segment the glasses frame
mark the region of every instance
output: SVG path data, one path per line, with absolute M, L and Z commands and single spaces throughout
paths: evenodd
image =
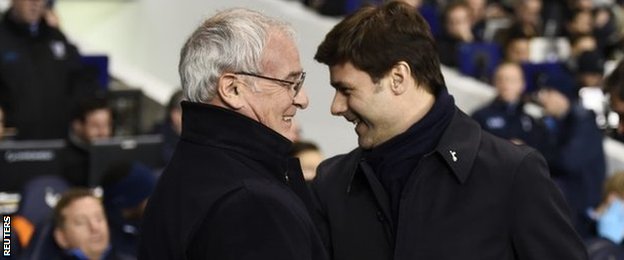
M 299 77 L 296 81 L 292 81 L 275 78 L 261 75 L 253 73 L 247 72 L 241 71 L 243 72 L 235 72 L 232 74 L 238 75 L 242 75 L 254 77 L 262 79 L 269 80 L 281 83 L 280 86 L 287 87 L 281 84 L 288 84 L 290 85 L 286 88 L 289 88 L 289 90 L 294 90 L 294 94 L 293 97 L 296 97 L 302 88 L 305 80 L 306 74 L 306 72 L 301 72 L 300 76 Z

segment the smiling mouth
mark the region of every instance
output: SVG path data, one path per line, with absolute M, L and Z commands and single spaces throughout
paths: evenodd
M 282 119 L 283 121 L 291 123 L 289 122 L 292 122 L 292 120 L 294 116 L 294 115 L 290 116 L 283 116 Z

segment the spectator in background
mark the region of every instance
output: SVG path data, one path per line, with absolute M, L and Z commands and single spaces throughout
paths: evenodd
M 292 156 L 299 158 L 304 178 L 306 182 L 311 182 L 315 177 L 317 168 L 323 159 L 323 156 L 319 148 L 315 143 L 306 141 L 297 141 L 293 143 Z
M 566 22 L 566 32 L 568 37 L 571 38 L 581 35 L 591 34 L 594 27 L 593 15 L 591 10 L 575 10 L 571 15 L 570 19 Z
M 489 104 L 484 107 L 477 110 L 472 116 L 481 126 L 485 130 L 495 135 L 513 142 L 517 144 L 526 144 L 537 149 L 544 141 L 546 131 L 543 126 L 524 111 L 524 103 L 522 98 L 525 87 L 523 72 L 519 64 L 511 63 L 503 63 L 497 67 L 492 82 L 497 91 L 497 97 Z
M 95 78 L 89 77 L 83 70 L 78 52 L 74 46 L 68 42 L 62 32 L 42 21 L 46 7 L 46 0 L 11 0 L 11 6 L 0 23 L 0 104 L 5 110 L 6 126 L 17 128 L 17 139 L 40 139 L 63 138 L 67 135 L 70 111 L 75 102 L 79 97 L 92 95 L 96 88 Z
M 442 64 L 452 67 L 458 67 L 459 60 L 458 51 L 462 43 L 472 43 L 475 39 L 472 33 L 471 11 L 469 6 L 463 1 L 457 1 L 451 3 L 445 8 L 443 13 L 444 27 L 444 32 L 440 39 L 437 42 L 437 50 Z
M 529 38 L 542 36 L 544 31 L 544 24 L 541 17 L 542 7 L 542 0 L 513 0 L 514 16 L 515 20 L 510 29 L 508 35 L 529 37 Z
M 63 153 L 63 172 L 64 176 L 69 183 L 74 186 L 85 186 L 89 185 L 88 180 L 89 163 L 88 148 L 95 140 L 110 138 L 113 134 L 113 124 L 112 111 L 108 104 L 106 99 L 100 98 L 94 98 L 92 99 L 83 99 L 78 105 L 72 116 L 71 127 L 67 142 L 67 147 Z
M 608 178 L 605 182 L 603 191 L 601 204 L 596 209 L 596 210 L 590 213 L 597 223 L 597 236 L 608 239 L 617 244 L 621 244 L 624 239 L 624 172 L 616 172 Z
M 182 109 L 180 104 L 183 99 L 183 94 L 182 90 L 177 90 L 171 97 L 167 106 L 166 111 L 165 119 L 163 123 L 157 127 L 157 132 L 163 136 L 163 147 L 162 154 L 164 162 L 169 162 L 172 156 L 181 133 L 182 123 Z
M 113 166 L 105 172 L 104 179 L 101 184 L 104 190 L 104 203 L 110 229 L 113 246 L 120 253 L 136 258 L 138 254 L 138 240 L 140 224 L 143 217 L 145 206 L 155 187 L 156 183 L 156 177 L 152 170 L 140 163 L 136 162 L 124 162 Z
M 587 259 L 584 247 L 571 225 L 563 198 L 549 177 L 546 163 L 538 152 L 526 146 L 516 146 L 482 131 L 479 125 L 457 108 L 445 85 L 435 48 L 435 43 L 423 18 L 410 7 L 401 3 L 391 2 L 378 7 L 366 7 L 347 17 L 332 29 L 318 48 L 315 59 L 329 67 L 331 85 L 336 88 L 331 107 L 332 114 L 343 117 L 355 126 L 359 147 L 349 153 L 330 158 L 321 164 L 312 186 L 318 203 L 319 224 L 333 259 L 383 260 L 394 259 Z
M 605 89 L 605 93 L 608 93 L 610 97 L 610 109 L 619 115 L 619 124 L 616 132 L 614 136 L 617 139 L 624 142 L 624 61 L 620 61 L 616 68 L 607 78 L 604 85 Z
M 512 37 L 506 40 L 503 46 L 504 52 L 504 60 L 508 62 L 517 63 L 519 64 L 529 62 L 530 52 L 530 38 L 518 36 L 519 37 Z
M 296 132 L 293 122 L 296 112 L 307 107 L 308 97 L 302 88 L 305 78 L 292 28 L 284 22 L 248 9 L 236 8 L 220 12 L 204 21 L 189 38 L 182 49 L 179 68 L 185 99 L 182 103 L 183 121 L 182 133 L 173 157 L 160 177 L 159 183 L 146 208 L 141 233 L 139 257 L 146 259 L 326 259 L 324 248 L 310 215 L 311 199 L 298 162 L 289 155 Z
M 591 221 L 587 218 L 586 211 L 590 208 L 596 207 L 600 201 L 601 191 L 605 176 L 606 168 L 606 160 L 603 145 L 603 135 L 597 126 L 594 113 L 582 107 L 575 95 L 575 91 L 563 91 L 553 87 L 546 86 L 540 90 L 537 95 L 538 102 L 543 106 L 549 133 L 546 146 L 542 151 L 548 162 L 552 176 L 562 191 L 572 211 L 572 220 L 579 234 L 585 238 L 592 234 Z
M 581 53 L 578 57 L 576 61 L 577 66 L 575 76 L 576 76 L 577 88 L 578 89 L 585 87 L 596 87 L 601 88 L 603 84 L 604 66 L 605 60 L 599 51 L 587 51 Z
M 586 242 L 591 259 L 611 259 L 615 260 L 624 259 L 624 248 L 621 246 L 624 239 L 624 172 L 616 172 L 607 179 L 604 184 L 602 200 L 601 204 L 594 210 L 587 211 L 589 215 L 596 223 L 596 237 L 588 239 Z M 597 257 L 602 255 L 602 258 Z
M 102 204 L 99 198 L 95 197 L 90 190 L 82 189 L 76 189 L 65 192 L 54 209 L 54 239 L 57 244 L 63 251 L 59 254 L 48 254 L 46 259 L 100 259 L 104 260 L 113 259 L 119 259 L 112 250 L 111 246 L 107 221 Z
M 597 50 L 597 43 L 595 38 L 590 34 L 581 34 L 574 37 L 572 37 L 570 41 L 571 48 L 570 53 L 570 60 L 575 60 L 584 52 L 593 51 Z

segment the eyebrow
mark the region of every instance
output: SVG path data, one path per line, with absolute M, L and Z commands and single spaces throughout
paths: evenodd
M 331 84 L 330 85 L 335 89 L 339 90 L 340 89 L 344 89 L 349 87 L 343 82 L 339 81 L 333 81 L 329 83 Z
M 291 72 L 287 75 L 286 79 L 296 78 L 297 77 L 303 73 L 303 70 L 298 70 L 300 71 L 295 71 Z

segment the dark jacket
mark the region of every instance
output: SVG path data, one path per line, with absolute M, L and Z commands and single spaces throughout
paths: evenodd
M 509 104 L 497 98 L 490 103 L 474 112 L 472 118 L 480 124 L 482 128 L 492 134 L 507 140 L 516 139 L 520 140 L 532 147 L 539 150 L 545 141 L 548 135 L 544 124 L 540 121 L 534 119 L 524 112 L 524 103 Z
M 588 208 L 597 207 L 601 200 L 602 190 L 606 172 L 606 159 L 603 146 L 603 132 L 596 126 L 595 116 L 593 112 L 582 107 L 579 103 L 573 102 L 567 115 L 560 120 L 555 120 L 549 129 L 551 133 L 549 144 L 553 146 L 543 152 L 546 158 L 554 179 L 561 189 L 572 210 L 572 220 L 581 236 L 586 237 L 592 236 L 594 232 L 592 223 L 586 213 Z
M 292 144 L 286 138 L 254 120 L 233 111 L 205 104 L 183 102 L 183 131 L 174 155 L 161 177 L 154 193 L 147 205 L 140 236 L 139 259 L 315 259 L 326 259 L 324 248 L 308 211 L 312 200 L 303 179 L 298 160 L 288 156 Z
M 569 212 L 559 191 L 549 178 L 546 163 L 539 153 L 525 146 L 516 146 L 482 131 L 479 125 L 458 109 L 435 149 L 423 157 L 408 179 L 401 198 L 396 235 L 392 228 L 387 195 L 367 163 L 361 160 L 362 150 L 357 149 L 347 154 L 331 158 L 321 164 L 313 187 L 319 206 L 319 211 L 325 221 L 321 222 L 322 234 L 334 260 L 355 259 L 361 260 L 406 259 L 583 259 L 587 258 L 584 246 L 570 223 Z
M 13 19 L 9 10 L 0 23 L 0 104 L 5 110 L 5 122 L 8 127 L 17 127 L 19 139 L 46 139 L 63 138 L 67 135 L 70 111 L 75 100 L 85 96 L 90 96 L 96 89 L 95 78 L 89 77 L 81 64 L 79 55 L 76 48 L 68 42 L 64 35 L 57 29 L 47 26 L 44 22 L 40 22 L 36 33 L 31 33 L 28 25 L 17 22 Z

